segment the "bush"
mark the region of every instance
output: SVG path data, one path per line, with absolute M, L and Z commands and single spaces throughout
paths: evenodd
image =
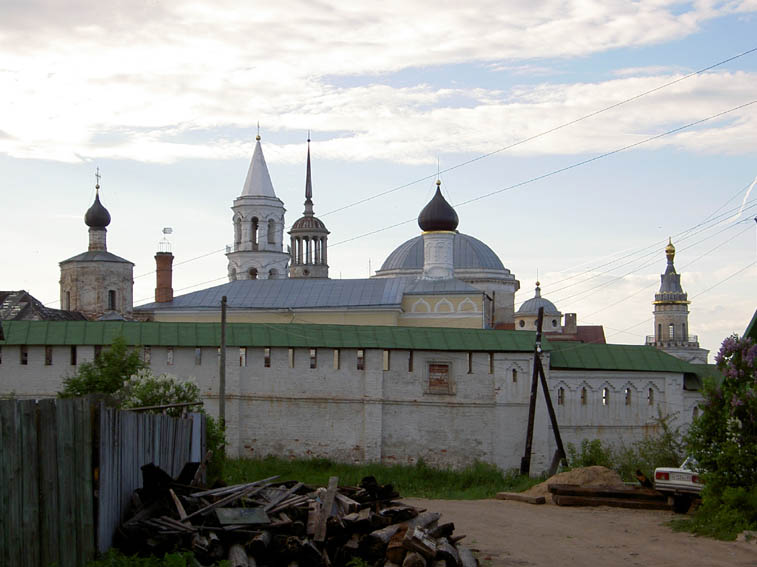
M 614 468 L 614 457 L 612 447 L 603 446 L 601 440 L 597 439 L 591 440 L 585 439 L 581 442 L 580 451 L 572 444 L 568 444 L 567 449 L 569 460 L 570 468 L 577 468 L 593 466 L 603 466 L 609 468 Z

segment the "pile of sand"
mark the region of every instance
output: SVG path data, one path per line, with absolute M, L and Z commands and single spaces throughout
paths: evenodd
M 534 496 L 545 496 L 547 502 L 552 503 L 552 496 L 549 492 L 548 487 L 553 484 L 569 484 L 583 486 L 625 486 L 622 480 L 617 472 L 602 466 L 591 466 L 575 469 L 554 475 L 545 481 L 532 487 L 523 493 Z

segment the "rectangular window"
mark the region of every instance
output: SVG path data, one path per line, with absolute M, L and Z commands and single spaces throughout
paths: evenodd
M 108 310 L 116 310 L 116 291 L 114 290 L 109 290 L 108 293 Z
M 408 360 L 408 372 L 413 372 L 413 350 L 409 351 Z
M 144 346 L 143 351 L 143 359 L 144 363 L 149 365 L 151 362 L 151 346 Z
M 77 347 L 75 346 L 71 346 L 70 349 L 70 365 L 74 366 L 77 365 Z
M 340 349 L 334 349 L 333 354 L 333 366 L 335 370 L 336 370 L 340 369 Z
M 53 359 L 53 350 L 52 346 L 45 346 L 45 365 L 48 366 L 52 365 Z
M 654 405 L 654 392 L 653 388 L 650 387 L 648 390 L 648 405 Z
M 428 393 L 449 394 L 451 389 L 450 388 L 449 363 L 428 363 Z
M 357 351 L 356 362 L 356 366 L 357 370 L 364 370 L 365 366 L 365 357 L 364 350 L 362 349 L 358 349 Z
M 240 347 L 239 350 L 239 366 L 242 367 L 246 367 L 247 365 L 247 347 Z
M 581 405 L 586 405 L 587 401 L 587 390 L 584 386 L 581 391 Z
M 389 371 L 390 369 L 390 360 L 391 354 L 390 350 L 386 349 L 383 352 L 383 370 L 385 371 Z
M 470 374 L 473 372 L 473 353 L 468 351 L 467 356 L 467 373 Z
M 288 351 L 289 366 L 290 368 L 294 368 L 295 364 L 295 352 L 293 348 L 289 348 Z
M 195 348 L 194 357 L 194 364 L 199 367 L 202 363 L 202 349 L 201 347 L 197 347 Z
M 310 348 L 309 351 L 309 365 L 310 369 L 316 369 L 317 367 L 317 349 L 315 348 Z
M 489 361 L 489 374 L 494 374 L 494 353 L 489 353 L 488 359 Z
M 65 308 L 66 310 L 70 310 L 71 308 L 70 295 L 70 291 L 66 291 L 65 294 Z
M 560 387 L 558 390 L 557 401 L 558 405 L 564 405 L 565 393 L 565 392 L 564 388 Z
M 631 406 L 631 390 L 628 386 L 624 391 L 625 399 L 625 405 Z
M 512 369 L 512 381 L 513 383 L 517 383 L 518 377 L 518 373 L 517 369 Z
M 264 367 L 269 368 L 271 365 L 271 351 L 270 347 L 264 347 Z
M 97 359 L 99 358 L 102 352 L 102 345 L 95 345 L 94 348 L 94 358 Z
M 606 386 L 602 391 L 602 404 L 606 407 L 609 403 L 609 390 Z
M 28 347 L 24 345 L 20 347 L 20 364 L 23 365 L 27 365 L 28 363 Z
M 167 347 L 166 352 L 166 364 L 169 365 L 173 365 L 174 363 L 174 348 L 172 347 Z

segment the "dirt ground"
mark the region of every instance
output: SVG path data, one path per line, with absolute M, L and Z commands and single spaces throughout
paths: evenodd
M 461 543 L 476 551 L 482 566 L 591 567 L 645 566 L 666 567 L 757 567 L 757 544 L 725 542 L 674 532 L 665 524 L 675 515 L 671 512 L 623 509 L 604 507 L 561 507 L 549 504 L 537 505 L 511 501 L 493 500 L 463 501 L 404 499 L 411 505 L 442 513 L 442 521 L 454 522 L 456 535 L 467 534 Z

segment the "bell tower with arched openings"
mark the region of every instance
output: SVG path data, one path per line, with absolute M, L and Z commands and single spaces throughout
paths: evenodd
M 283 251 L 283 238 L 285 209 L 281 200 L 276 197 L 260 143 L 260 136 L 258 133 L 254 151 L 245 182 L 242 193 L 234 202 L 232 207 L 233 214 L 234 240 L 233 247 L 227 247 L 229 281 L 248 279 L 281 279 L 287 277 L 287 264 L 290 256 Z

